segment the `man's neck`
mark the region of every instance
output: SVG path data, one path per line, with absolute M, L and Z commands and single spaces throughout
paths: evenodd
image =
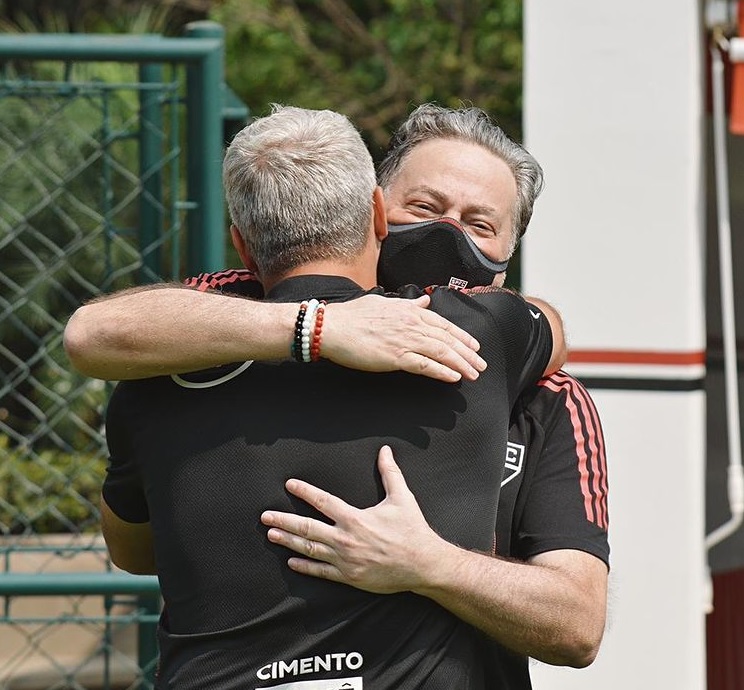
M 325 260 L 308 263 L 279 275 L 268 279 L 261 279 L 266 293 L 276 284 L 287 278 L 305 275 L 324 275 L 345 277 L 353 281 L 365 290 L 371 289 L 377 285 L 376 270 L 371 270 L 368 262 L 341 263 L 337 260 Z

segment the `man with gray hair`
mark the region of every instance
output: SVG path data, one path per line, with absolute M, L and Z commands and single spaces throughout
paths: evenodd
M 379 248 L 387 233 L 384 201 L 363 141 L 346 118 L 328 111 L 281 108 L 248 126 L 234 139 L 225 157 L 224 180 L 233 223 L 232 237 L 240 257 L 260 278 L 269 301 L 293 305 L 296 315 L 291 360 L 243 363 L 186 375 L 123 382 L 114 391 L 106 419 L 111 464 L 102 492 L 103 529 L 113 562 L 131 572 L 158 572 L 165 604 L 159 632 L 161 656 L 158 687 L 201 688 L 352 688 L 486 688 L 486 661 L 478 632 L 430 599 L 405 592 L 384 596 L 295 573 L 286 567 L 287 551 L 268 540 L 259 518 L 265 509 L 313 518 L 320 514 L 290 496 L 296 479 L 315 485 L 361 508 L 377 505 L 385 493 L 374 463 L 380 448 L 379 467 L 391 463 L 391 446 L 429 524 L 444 538 L 476 551 L 491 550 L 502 467 L 492 461 L 493 453 L 505 454 L 508 413 L 518 394 L 537 379 L 564 346 L 557 322 L 509 291 L 493 288 L 471 294 L 439 287 L 430 291 L 431 308 L 477 338 L 486 367 L 476 379 L 453 384 L 403 372 L 369 373 L 341 367 L 321 358 L 325 304 L 358 299 L 375 288 Z
M 536 159 L 494 124 L 483 110 L 476 108 L 449 109 L 432 104 L 423 104 L 414 110 L 393 135 L 388 151 L 378 169 L 378 181 L 385 194 L 388 211 L 388 223 L 402 227 L 391 227 L 390 235 L 383 247 L 379 268 L 379 282 L 389 290 L 405 284 L 503 285 L 508 263 L 531 218 L 535 201 L 543 187 L 543 172 Z M 442 217 L 455 222 L 453 227 L 442 226 Z
M 496 126 L 482 109 L 473 107 L 456 109 L 450 109 L 428 103 L 418 106 L 398 128 L 389 142 L 388 151 L 378 168 L 378 182 L 384 190 L 389 190 L 393 181 L 399 173 L 403 162 L 419 144 L 436 140 L 447 140 L 480 146 L 505 163 L 511 172 L 516 186 L 516 195 L 512 216 L 513 223 L 509 248 L 509 256 L 513 253 L 518 241 L 525 233 L 533 212 L 534 204 L 543 187 L 543 172 L 536 159 L 521 146 L 509 138 L 502 129 Z

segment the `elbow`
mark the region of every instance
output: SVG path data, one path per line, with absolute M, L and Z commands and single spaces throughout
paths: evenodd
M 604 631 L 603 627 L 599 630 L 587 628 L 574 630 L 557 641 L 547 653 L 532 655 L 538 660 L 551 665 L 571 667 L 579 669 L 588 667 L 594 662 L 599 652 Z
M 568 347 L 565 341 L 563 341 L 557 352 L 555 356 L 555 369 L 556 371 L 562 367 L 567 361 L 569 352 Z
M 115 564 L 118 567 L 133 575 L 145 576 L 150 575 L 158 575 L 154 567 L 148 567 L 141 564 L 133 564 L 126 567 Z
M 80 373 L 90 376 L 94 375 L 88 365 L 90 354 L 94 349 L 93 338 L 89 324 L 89 320 L 84 312 L 87 307 L 80 307 L 70 318 L 65 327 L 63 335 L 63 347 L 72 366 Z
M 550 360 L 544 371 L 544 375 L 547 376 L 557 371 L 566 363 L 568 356 L 568 348 L 563 340 L 559 343 L 554 345 Z
M 148 554 L 147 556 L 143 555 L 139 557 L 131 557 L 131 555 L 119 553 L 116 549 L 109 548 L 109 553 L 111 561 L 116 567 L 133 575 L 156 575 L 157 571 L 155 566 L 154 559 Z
M 599 652 L 601 637 L 596 640 L 585 639 L 583 640 L 577 640 L 568 652 L 565 664 L 564 665 L 579 669 L 588 667 L 594 662 Z
M 85 305 L 75 311 L 66 324 L 63 335 L 63 346 L 71 366 L 79 373 L 85 376 L 106 380 L 119 380 L 127 377 L 124 363 L 132 356 L 132 345 L 128 338 L 127 324 L 121 319 L 113 320 L 109 318 L 104 318 L 94 305 Z

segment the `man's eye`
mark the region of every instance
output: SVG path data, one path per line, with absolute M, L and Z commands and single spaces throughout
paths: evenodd
M 428 212 L 435 212 L 435 209 L 433 205 L 427 202 L 413 202 L 409 205 L 415 209 Z
M 481 233 L 494 234 L 493 228 L 490 224 L 483 222 L 478 221 L 474 221 L 467 224 Z

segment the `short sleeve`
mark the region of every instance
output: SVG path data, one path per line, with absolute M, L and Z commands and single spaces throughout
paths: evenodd
M 124 382 L 116 387 L 109 402 L 106 417 L 106 437 L 109 454 L 108 466 L 102 489 L 102 496 L 111 510 L 121 519 L 131 523 L 143 523 L 149 521 L 149 512 L 139 467 L 132 451 L 128 436 L 132 431 L 133 418 L 132 409 L 127 403 L 127 394 L 130 383 Z
M 540 452 L 529 460 L 536 464 L 528 470 L 529 479 L 521 486 L 512 534 L 511 555 L 525 560 L 540 553 L 561 549 L 576 549 L 592 554 L 609 565 L 608 516 L 608 482 L 604 435 L 596 408 L 588 392 L 581 383 L 564 372 L 560 371 L 539 381 L 540 391 L 530 404 L 529 412 L 544 429 L 544 438 Z

